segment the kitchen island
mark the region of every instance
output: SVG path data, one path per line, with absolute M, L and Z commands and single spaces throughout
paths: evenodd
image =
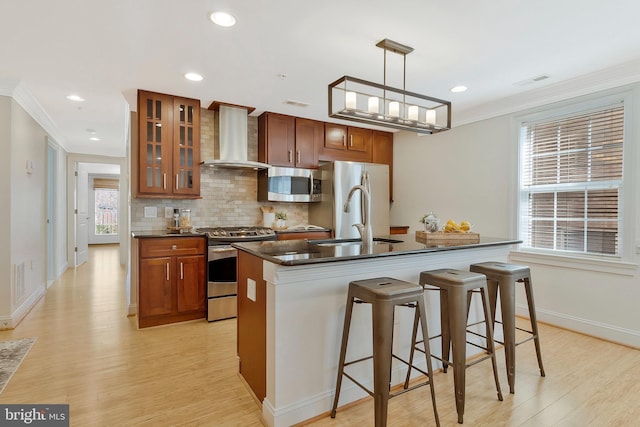
M 349 281 L 378 277 L 390 277 L 418 283 L 420 271 L 441 268 L 468 269 L 469 264 L 491 260 L 506 261 L 511 247 L 521 241 L 510 239 L 482 238 L 479 243 L 455 246 L 429 246 L 414 241 L 412 236 L 394 236 L 388 239 L 381 239 L 368 250 L 357 241 L 318 241 L 296 240 L 233 244 L 238 250 L 238 352 L 240 359 L 240 373 L 262 405 L 263 419 L 268 426 L 288 426 L 329 412 L 334 394 L 341 337 Z M 352 320 L 347 360 L 371 355 L 371 307 L 363 304 L 355 307 Z M 396 308 L 394 354 L 408 356 L 414 312 L 411 308 Z M 439 296 L 437 292 L 426 292 L 430 335 L 439 334 Z M 365 392 L 346 379 L 343 383 L 339 406 L 366 397 Z M 372 389 L 372 374 L 370 362 L 352 366 L 351 374 Z M 392 370 L 392 385 L 401 384 L 407 368 L 395 361 Z M 475 300 L 469 316 L 472 320 L 479 311 Z M 432 351 L 440 353 L 440 345 L 435 339 L 432 343 Z

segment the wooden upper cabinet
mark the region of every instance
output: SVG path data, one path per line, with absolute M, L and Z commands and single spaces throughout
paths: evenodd
M 136 197 L 185 198 L 198 198 L 200 194 L 200 101 L 196 100 L 176 97 L 170 95 L 138 90 L 138 135 L 137 190 Z
M 389 184 L 390 186 L 389 191 L 390 201 L 393 201 L 393 191 L 392 193 L 393 185 L 392 186 L 393 178 L 393 133 L 374 130 L 372 136 L 373 140 L 372 147 L 372 162 L 375 163 L 385 164 L 389 165 Z
M 372 144 L 372 131 L 369 129 L 347 126 L 330 123 L 325 123 L 325 133 L 324 144 L 320 151 L 320 160 L 345 160 L 365 162 L 371 162 Z
M 139 146 L 138 157 L 138 193 L 163 195 L 167 193 L 167 178 L 171 173 L 172 164 L 171 163 L 173 143 L 172 125 L 173 119 L 173 98 L 168 95 L 158 94 L 142 91 L 138 91 L 138 123 L 139 135 L 138 142 Z
M 355 151 L 371 153 L 372 145 L 372 130 L 368 129 L 360 128 L 348 127 L 347 140 L 347 150 Z
M 328 123 L 325 123 L 325 138 L 324 147 L 329 149 L 346 150 L 347 148 L 347 126 L 340 125 Z
M 294 167 L 295 135 L 295 117 L 280 114 L 265 112 L 258 117 L 258 160 L 275 166 Z
M 303 168 L 318 168 L 318 155 L 319 149 L 323 142 L 324 138 L 324 123 L 318 121 L 301 118 L 295 118 L 295 149 L 296 151 L 295 166 Z
M 200 101 L 183 98 L 174 98 L 173 105 L 174 111 L 173 118 L 174 116 L 173 175 L 173 193 L 181 195 L 191 195 L 198 196 L 200 191 Z
M 393 154 L 393 133 L 318 121 L 270 112 L 265 112 L 258 117 L 258 161 L 275 166 L 309 168 L 313 169 L 317 168 L 320 161 L 348 161 L 381 163 L 389 165 L 390 178 L 392 176 Z
M 258 155 L 259 161 L 275 166 L 310 168 L 318 168 L 318 148 L 324 136 L 324 123 L 265 111 L 258 119 Z

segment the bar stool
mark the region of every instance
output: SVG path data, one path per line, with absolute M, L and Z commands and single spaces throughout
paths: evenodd
M 534 340 L 539 369 L 541 376 L 546 377 L 543 367 L 532 287 L 530 269 L 526 266 L 496 262 L 485 262 L 470 265 L 470 271 L 484 274 L 487 278 L 490 302 L 495 324 L 497 297 L 498 289 L 500 294 L 501 316 L 501 322 L 503 326 L 504 345 L 505 351 L 505 359 L 510 393 L 514 393 L 515 385 L 515 347 L 530 340 Z M 531 325 L 531 330 L 517 328 L 515 324 L 515 283 L 524 283 Z M 515 337 L 516 329 L 532 335 L 524 340 L 517 342 Z
M 442 337 L 442 359 L 431 354 L 431 356 L 443 362 L 443 370 L 446 374 L 449 363 L 454 367 L 454 386 L 458 423 L 463 423 L 465 396 L 465 369 L 489 358 L 491 359 L 498 400 L 502 402 L 503 398 L 498 377 L 493 340 L 492 315 L 486 296 L 488 291 L 485 275 L 450 269 L 439 269 L 421 272 L 420 277 L 420 284 L 424 286 L 428 285 L 435 286 L 440 292 L 441 324 L 442 334 L 416 342 L 416 328 L 414 324 L 413 344 L 409 361 L 409 369 L 405 382 L 405 387 L 408 383 L 414 351 L 424 351 L 415 345 L 425 342 L 425 354 L 430 354 L 426 343 L 431 339 Z M 486 355 L 468 364 L 466 363 L 467 325 L 468 312 L 471 296 L 476 289 L 482 297 L 484 316 L 484 321 L 473 324 L 486 323 L 486 348 L 474 343 L 469 343 L 486 351 Z M 448 360 L 450 344 L 452 348 L 452 360 Z M 423 332 L 423 337 L 427 337 Z
M 374 398 L 375 416 L 375 427 L 386 427 L 388 402 L 389 399 L 403 393 L 428 384 L 431 390 L 431 396 L 436 424 L 440 426 L 436 405 L 433 378 L 432 366 L 430 358 L 426 356 L 427 372 L 420 370 L 423 374 L 427 375 L 427 381 L 393 394 L 390 393 L 391 371 L 392 357 L 404 363 L 409 363 L 392 353 L 394 318 L 395 306 L 416 307 L 416 316 L 420 319 L 423 335 L 427 336 L 427 322 L 423 286 L 387 277 L 350 281 L 348 292 L 338 370 L 335 396 L 330 417 L 335 418 L 343 374 Z M 348 362 L 345 360 L 353 306 L 354 303 L 370 303 L 372 307 L 373 355 Z M 344 367 L 373 358 L 374 390 L 370 391 L 350 375 L 344 371 Z M 428 353 L 429 348 L 427 343 L 426 348 Z

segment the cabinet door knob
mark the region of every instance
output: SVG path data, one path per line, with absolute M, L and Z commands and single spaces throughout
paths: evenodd
M 176 174 L 176 185 L 175 189 L 178 190 L 179 188 L 179 174 Z
M 177 250 L 177 245 L 173 244 L 175 245 L 172 245 L 172 250 Z
M 343 146 L 347 147 L 345 146 L 347 145 L 346 143 L 346 135 L 343 135 Z
M 167 190 L 166 189 L 166 173 L 163 173 L 163 189 Z
M 169 263 L 167 263 L 166 266 L 166 280 L 169 281 L 170 279 L 170 270 Z
M 293 163 L 293 155 L 292 150 L 288 150 L 288 153 L 289 163 Z
M 180 266 L 180 277 L 182 281 L 184 278 L 184 265 L 181 261 Z
M 300 151 L 297 151 L 297 163 L 300 163 L 301 159 L 301 155 Z

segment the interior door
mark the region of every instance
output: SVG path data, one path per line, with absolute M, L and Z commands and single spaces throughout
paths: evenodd
M 87 169 L 76 163 L 76 187 L 75 225 L 76 230 L 75 255 L 75 265 L 79 266 L 88 260 L 88 224 L 89 220 L 88 203 L 88 174 Z

